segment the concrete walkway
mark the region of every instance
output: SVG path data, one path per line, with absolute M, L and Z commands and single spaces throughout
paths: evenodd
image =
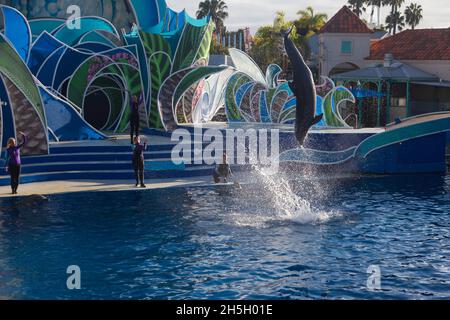
M 80 192 L 88 192 L 125 191 L 145 190 L 146 189 L 136 188 L 135 187 L 131 179 L 128 184 L 127 181 L 82 181 L 55 181 L 24 184 L 19 187 L 19 195 L 11 195 L 11 188 L 8 186 L 4 186 L 0 187 L 0 199 L 3 198 L 27 196 L 35 194 L 46 195 Z M 179 187 L 198 186 L 210 186 L 213 184 L 212 179 L 209 175 L 208 177 L 197 177 L 182 179 L 160 180 L 154 180 L 150 181 L 146 184 L 148 190 L 155 189 Z

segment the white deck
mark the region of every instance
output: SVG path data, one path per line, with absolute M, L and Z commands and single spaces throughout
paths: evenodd
M 229 124 L 221 122 L 214 123 L 209 123 L 202 126 L 203 129 L 215 129 L 219 130 L 232 129 L 277 129 L 283 132 L 294 132 L 294 125 L 276 124 L 254 123 L 231 123 Z M 383 128 L 365 128 L 361 129 L 345 128 L 323 128 L 317 129 L 313 128 L 310 132 L 314 133 L 331 134 L 374 134 L 383 132 L 387 129 Z M 182 125 L 185 127 L 190 128 L 194 128 L 194 125 Z

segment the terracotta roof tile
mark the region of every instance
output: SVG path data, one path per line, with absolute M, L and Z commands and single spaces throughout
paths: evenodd
M 386 53 L 391 53 L 398 60 L 450 60 L 450 28 L 444 29 L 426 29 L 406 30 L 397 34 L 372 43 L 368 60 L 383 60 Z
M 373 30 L 368 27 L 361 19 L 346 6 L 344 6 L 323 26 L 319 33 L 373 33 Z

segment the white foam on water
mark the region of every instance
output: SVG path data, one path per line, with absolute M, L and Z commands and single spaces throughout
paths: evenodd
M 330 212 L 314 209 L 309 201 L 297 195 L 292 189 L 288 181 L 281 176 L 269 174 L 265 169 L 255 166 L 254 169 L 262 179 L 264 184 L 264 188 L 271 196 L 276 210 L 275 214 L 278 219 L 290 221 L 301 224 L 323 224 L 340 215 L 340 212 L 330 211 Z
M 257 164 L 257 156 L 250 152 L 248 156 L 252 165 L 253 171 L 256 175 L 257 184 L 261 185 L 266 193 L 262 196 L 271 200 L 274 209 L 260 206 L 258 214 L 249 215 L 239 212 L 234 212 L 230 213 L 233 223 L 240 226 L 266 227 L 271 222 L 286 221 L 306 225 L 317 225 L 324 224 L 337 217 L 342 216 L 342 214 L 336 211 L 327 211 L 315 209 L 312 205 L 310 201 L 297 195 L 292 189 L 288 180 L 284 178 L 282 174 L 275 172 L 269 167 L 267 168 Z M 323 186 L 314 184 L 316 189 L 311 196 L 320 198 L 324 196 Z M 253 199 L 246 199 L 246 201 L 257 201 L 261 195 L 253 195 Z M 315 181 L 313 177 L 306 176 L 304 181 Z M 292 173 L 294 177 L 297 173 Z M 255 179 L 251 179 L 253 184 Z

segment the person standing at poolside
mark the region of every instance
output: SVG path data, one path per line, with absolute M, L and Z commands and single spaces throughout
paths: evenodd
M 134 144 L 134 137 L 138 137 L 139 135 L 140 127 L 140 123 L 139 106 L 141 102 L 141 99 L 136 96 L 138 95 L 133 95 L 131 99 L 131 103 L 130 104 L 131 108 L 130 123 L 130 130 L 131 144 Z
M 22 135 L 23 139 L 21 144 L 17 145 L 16 141 L 13 137 L 8 140 L 7 148 L 6 153 L 7 151 L 7 158 L 5 163 L 5 167 L 6 171 L 10 173 L 12 194 L 17 194 L 17 190 L 19 186 L 20 182 L 21 163 L 20 152 L 21 148 L 27 143 L 27 136 L 23 132 L 19 132 L 20 135 Z
M 133 168 L 135 172 L 136 183 L 136 187 L 138 187 L 140 183 L 141 188 L 146 188 L 146 185 L 144 183 L 144 169 L 145 165 L 144 152 L 147 148 L 147 142 L 141 143 L 141 139 L 138 135 L 134 138 L 133 151 L 133 156 L 132 160 Z

